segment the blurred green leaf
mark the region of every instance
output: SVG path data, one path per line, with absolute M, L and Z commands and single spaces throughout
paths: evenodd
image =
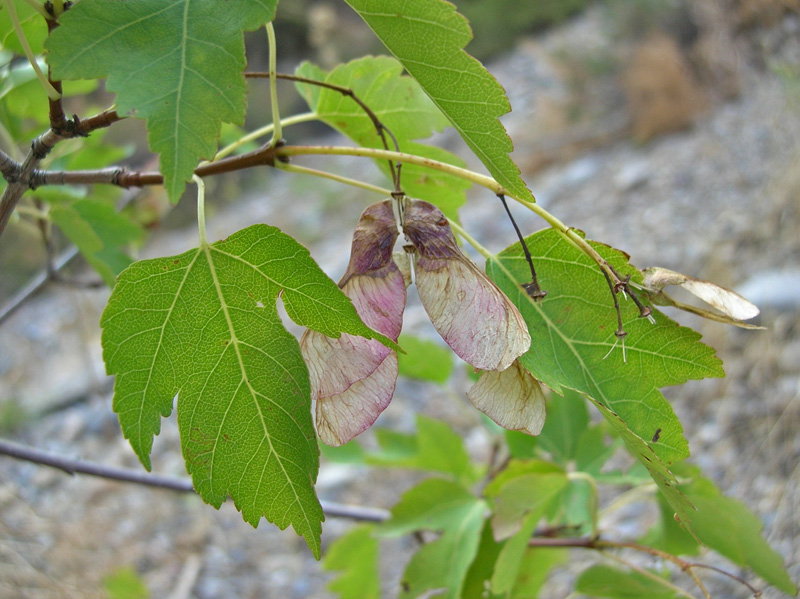
M 445 347 L 432 341 L 401 333 L 397 343 L 406 350 L 407 354 L 398 354 L 399 374 L 409 378 L 434 382 L 442 384 L 448 380 L 453 368 L 452 352 Z
M 82 199 L 69 204 L 56 204 L 50 211 L 51 219 L 79 249 L 86 259 L 109 286 L 113 287 L 116 276 L 131 264 L 132 260 L 123 250 L 127 245 L 141 238 L 144 231 L 124 215 L 119 213 L 111 206 L 105 203 L 90 199 Z
M 686 596 L 660 584 L 655 580 L 637 572 L 623 570 L 607 566 L 597 565 L 583 571 L 575 583 L 575 591 L 594 597 L 606 597 L 612 599 L 678 599 Z
M 375 429 L 375 435 L 380 447 L 380 451 L 367 453 L 366 463 L 374 465 L 409 468 L 451 474 L 458 480 L 473 482 L 480 476 L 481 468 L 472 462 L 464 446 L 462 438 L 445 422 L 433 419 L 420 414 L 416 418 L 417 434 L 409 435 L 385 429 Z
M 46 21 L 43 16 L 28 3 L 23 0 L 11 0 L 14 6 L 24 34 L 34 55 L 40 55 L 43 51 L 43 44 L 48 34 Z M 7 8 L 0 1 L 0 47 L 10 50 L 21 57 L 25 55 L 23 48 L 16 33 Z
M 567 563 L 569 556 L 569 551 L 564 549 L 550 548 L 528 548 L 522 557 L 517 578 L 511 590 L 505 599 L 538 599 L 541 588 L 547 580 L 552 568 Z
M 419 530 L 442 531 L 438 539 L 424 545 L 411 559 L 403 575 L 401 598 L 408 599 L 415 598 L 425 591 L 443 588 L 442 596 L 453 599 L 459 598 L 467 572 L 476 555 L 487 508 L 486 503 L 460 485 L 441 479 L 433 478 L 424 481 L 404 494 L 399 503 L 392 508 L 392 517 L 376 529 L 381 535 L 396 536 Z
M 149 599 L 150 594 L 143 580 L 133 568 L 128 567 L 124 568 L 119 568 L 104 578 L 103 585 L 108 595 L 108 599 Z
M 378 599 L 380 595 L 380 576 L 378 566 L 378 542 L 372 535 L 375 526 L 369 525 L 361 525 L 354 528 L 331 544 L 323 561 L 323 568 L 328 571 L 341 572 L 338 576 L 327 585 L 328 590 L 338 594 L 341 599 Z
M 768 582 L 788 594 L 793 595 L 797 593 L 798 589 L 785 570 L 782 557 L 770 547 L 761 534 L 764 525 L 743 503 L 735 499 L 724 496 L 709 479 L 699 475 L 699 468 L 686 468 L 696 476 L 693 481 L 680 487 L 697 509 L 688 514 L 689 525 L 701 542 L 736 563 L 751 569 Z
M 512 589 L 518 577 L 524 556 L 537 525 L 554 500 L 558 498 L 567 483 L 567 477 L 563 474 L 527 474 L 509 481 L 501 487 L 494 499 L 494 514 L 492 518 L 492 526 L 496 540 L 504 538 L 522 515 L 523 519 L 518 529 L 505 544 L 498 557 L 491 583 L 493 593 L 507 593 Z
M 338 67 L 324 77 L 325 82 L 352 89 L 394 135 L 400 150 L 462 167 L 466 164 L 458 157 L 440 148 L 417 143 L 412 140 L 428 137 L 449 125 L 448 120 L 426 95 L 413 78 L 402 76 L 403 66 L 391 57 L 364 57 Z M 354 100 L 336 91 L 298 83 L 297 88 L 319 118 L 361 146 L 379 148 L 384 147 L 370 118 Z M 402 188 L 409 196 L 424 199 L 437 205 L 451 218 L 457 218 L 457 209 L 466 201 L 465 192 L 471 184 L 461 178 L 411 164 L 404 164 L 402 168 Z M 296 75 L 316 79 L 325 73 L 311 63 L 304 63 L 296 71 Z M 383 173 L 389 175 L 388 162 L 382 160 L 376 162 Z M 389 138 L 390 150 L 393 142 Z
M 585 429 L 579 438 L 575 450 L 575 466 L 577 470 L 595 476 L 600 476 L 602 468 L 622 444 L 621 440 L 616 439 L 611 443 L 606 443 L 604 426 L 596 425 Z
M 540 447 L 551 454 L 554 460 L 564 465 L 574 459 L 579 439 L 586 429 L 589 423 L 588 411 L 586 407 L 586 401 L 582 395 L 573 391 L 565 389 L 562 397 L 550 393 L 547 404 L 547 417 L 539 439 Z
M 540 472 L 520 473 L 516 476 L 508 477 L 499 484 L 485 490 L 486 496 L 492 499 L 493 505 L 492 527 L 496 539 L 501 540 L 517 533 L 527 520 L 530 514 L 537 515 L 536 522 L 542 517 L 552 501 L 567 484 L 568 480 L 565 472 Z
M 641 541 L 645 545 L 676 555 L 694 555 L 699 552 L 700 546 L 698 540 L 686 531 L 674 518 L 674 511 L 663 495 L 658 495 L 656 498 L 659 509 L 659 520 L 647 533 Z

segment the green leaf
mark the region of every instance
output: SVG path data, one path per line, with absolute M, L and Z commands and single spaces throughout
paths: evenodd
M 697 555 L 700 545 L 697 539 L 690 534 L 675 520 L 674 511 L 663 495 L 658 495 L 656 499 L 659 507 L 659 520 L 647 533 L 641 542 L 645 545 L 676 555 Z
M 480 468 L 472 463 L 461 438 L 448 423 L 430 418 L 421 414 L 416 418 L 417 430 L 416 435 L 409 435 L 385 429 L 376 429 L 375 434 L 381 451 L 368 453 L 365 462 L 373 465 L 410 468 L 452 474 L 458 481 L 473 482 L 482 474 Z
M 462 589 L 462 599 L 486 599 L 493 596 L 487 595 L 489 591 L 489 582 L 492 576 L 497 558 L 505 543 L 495 541 L 492 532 L 490 523 L 485 520 L 476 555 L 466 575 Z
M 517 579 L 528 544 L 538 524 L 553 501 L 559 497 L 567 482 L 567 477 L 562 474 L 527 474 L 511 480 L 501 487 L 499 492 L 494 499 L 495 513 L 492 522 L 495 538 L 502 538 L 509 523 L 514 521 L 524 505 L 524 518 L 518 530 L 505 544 L 499 555 L 491 582 L 492 592 L 497 593 L 507 593 L 512 589 Z
M 551 454 L 558 463 L 565 464 L 574 459 L 579 438 L 588 426 L 589 418 L 585 400 L 582 395 L 569 390 L 565 390 L 562 398 L 551 394 L 547 403 L 547 418 L 539 438 L 540 447 Z
M 761 522 L 741 501 L 723 496 L 710 480 L 698 475 L 691 483 L 680 486 L 682 490 L 698 510 L 688 513 L 689 525 L 701 542 L 736 563 L 750 568 L 768 582 L 788 594 L 795 595 L 798 590 L 783 566 L 783 558 L 760 536 L 763 526 Z M 698 473 L 698 469 L 689 469 L 690 472 Z
M 552 568 L 567 563 L 569 556 L 569 551 L 564 549 L 546 548 L 528 548 L 522 558 L 518 575 L 511 592 L 507 595 L 507 599 L 538 599 L 540 590 L 546 581 Z
M 327 585 L 328 590 L 339 595 L 340 599 L 380 599 L 380 578 L 378 566 L 378 542 L 372 535 L 375 526 L 369 525 L 362 525 L 354 528 L 334 542 L 328 550 L 322 564 L 324 569 L 328 571 L 341 571 L 341 574 Z
M 579 438 L 575 451 L 575 466 L 578 471 L 587 473 L 596 477 L 601 475 L 601 469 L 622 444 L 617 440 L 610 444 L 605 443 L 605 434 L 604 427 L 600 425 L 596 425 L 585 429 Z
M 403 576 L 401 598 L 415 598 L 425 591 L 436 589 L 443 589 L 441 596 L 454 599 L 459 598 L 467 572 L 477 552 L 487 506 L 484 501 L 478 498 L 458 484 L 435 478 L 426 480 L 404 494 L 400 501 L 392 510 L 392 517 L 378 527 L 379 533 L 389 536 L 395 536 L 419 530 L 443 531 L 436 541 L 425 544 L 411 559 Z
M 310 63 L 304 63 L 295 71 L 298 75 L 349 88 L 370 108 L 395 137 L 400 150 L 464 168 L 465 164 L 460 158 L 441 148 L 419 144 L 413 141 L 431 136 L 435 132 L 443 129 L 450 123 L 425 94 L 415 80 L 402 74 L 403 66 L 391 57 L 365 57 L 337 67 L 328 75 Z M 363 147 L 384 148 L 370 117 L 353 99 L 331 89 L 321 89 L 317 86 L 299 83 L 297 87 L 319 118 Z M 427 200 L 437 205 L 451 218 L 457 217 L 457 210 L 466 200 L 465 193 L 471 184 L 463 179 L 433 170 L 405 163 L 402 168 L 402 189 L 410 196 Z M 382 159 L 376 163 L 386 175 L 390 174 L 388 163 Z
M 407 354 L 398 354 L 399 374 L 414 379 L 435 382 L 441 384 L 445 383 L 449 378 L 453 368 L 452 352 L 441 345 L 432 341 L 401 333 L 397 343 L 406 350 Z
M 543 517 L 551 502 L 566 486 L 568 481 L 566 473 L 560 472 L 522 474 L 504 482 L 497 490 L 492 492 L 494 511 L 492 518 L 492 525 L 494 533 L 496 539 L 501 540 L 516 535 L 528 525 L 532 526 L 528 532 L 529 539 L 536 524 Z M 528 522 L 531 515 L 536 515 L 535 523 Z
M 450 121 L 496 180 L 513 195 L 531 201 L 535 200 L 522 180 L 518 168 L 508 156 L 514 147 L 498 118 L 510 111 L 510 105 L 503 89 L 491 74 L 475 59 L 462 50 L 473 36 L 465 17 L 457 13 L 454 5 L 443 0 L 406 0 L 400 4 L 393 0 L 345 0 L 360 15 L 386 47 L 398 58 L 406 69 Z
M 116 276 L 132 263 L 132 259 L 123 251 L 123 247 L 141 238 L 143 234 L 143 230 L 108 204 L 90 199 L 82 199 L 69 204 L 60 204 L 52 207 L 50 214 L 53 221 L 79 249 L 87 260 L 109 286 L 113 287 Z
M 177 202 L 200 159 L 213 157 L 222 122 L 243 123 L 246 104 L 246 86 L 243 74 L 245 63 L 243 31 L 257 29 L 274 17 L 277 0 L 229 0 L 222 5 L 212 0 L 191 0 L 119 2 L 114 0 L 83 0 L 64 13 L 46 45 L 53 74 L 57 79 L 88 79 L 108 77 L 106 88 L 117 94 L 117 109 L 120 113 L 147 119 L 149 147 L 160 156 L 160 167 L 170 199 Z
M 599 402 L 592 400 L 595 405 L 615 432 L 623 440 L 628 450 L 646 469 L 682 523 L 686 524 L 687 528 L 691 533 L 689 514 L 695 509 L 693 505 L 678 488 L 675 476 L 655 453 L 652 446 L 636 435 L 619 416 Z
M 688 444 L 683 436 L 680 422 L 658 389 L 664 386 L 681 384 L 690 379 L 723 376 L 721 362 L 714 354 L 714 350 L 699 342 L 700 335 L 693 330 L 683 327 L 654 310 L 655 325 L 642 318 L 633 302 L 620 300 L 626 336 L 624 357 L 620 343 L 614 348 L 617 317 L 606 280 L 594 262 L 551 229 L 529 236 L 526 240 L 536 265 L 540 283 L 549 294 L 542 300 L 534 303 L 519 285 L 529 281 L 530 272 L 519 244 L 515 244 L 487 263 L 487 273 L 520 309 L 528 325 L 532 340 L 531 349 L 520 358 L 527 369 L 547 386 L 559 393 L 566 387 L 589 395 L 617 413 L 636 435 L 649 440 L 658 434 L 657 442 L 650 443 L 658 456 L 668 463 L 688 457 Z M 641 276 L 637 270 L 628 264 L 626 254 L 596 243 L 597 251 L 623 275 Z
M 313 487 L 318 469 L 318 449 L 310 411 L 310 383 L 297 341 L 283 326 L 275 304 L 279 294 L 289 316 L 298 324 L 335 337 L 341 332 L 389 341 L 363 325 L 349 299 L 318 267 L 304 247 L 274 227 L 256 224 L 220 241 L 176 256 L 136 262 L 120 275 L 101 320 L 104 357 L 109 374 L 116 374 L 114 404 L 123 432 L 148 470 L 153 437 L 160 430 L 160 419 L 170 414 L 175 396 L 183 451 L 195 488 L 205 501 L 217 507 L 230 495 L 246 521 L 256 526 L 262 515 L 284 529 L 290 524 L 305 538 L 315 556 L 319 556 L 322 512 Z
M 583 571 L 575 583 L 575 591 L 594 597 L 607 597 L 613 599 L 675 599 L 685 596 L 660 584 L 655 580 L 635 571 L 627 571 L 607 566 L 597 565 Z
M 43 16 L 24 0 L 11 0 L 18 16 L 22 29 L 34 55 L 40 55 L 43 51 L 43 44 L 48 34 L 46 21 Z M 10 50 L 21 57 L 25 54 L 11 21 L 9 13 L 4 3 L 0 2 L 0 47 Z
M 596 264 L 566 241 L 553 229 L 530 235 L 526 240 L 536 265 L 540 283 L 549 295 L 536 303 L 522 290 L 521 284 L 529 281 L 530 272 L 519 244 L 512 246 L 487 263 L 487 273 L 519 308 L 527 323 L 532 338 L 531 349 L 520 359 L 536 378 L 558 393 L 567 388 L 578 390 L 591 398 L 613 429 L 623 440 L 631 453 L 644 465 L 683 521 L 691 505 L 675 487 L 675 479 L 666 466 L 688 456 L 688 447 L 679 421 L 659 390 L 663 386 L 681 384 L 687 380 L 724 375 L 713 349 L 699 342 L 700 334 L 677 324 L 654 309 L 655 325 L 642 318 L 632 301 L 621 301 L 622 317 L 627 334 L 624 359 L 621 345 L 614 348 L 617 317 L 606 281 Z M 630 274 L 635 282 L 642 277 L 628 262 L 626 254 L 596 243 L 595 248 L 623 276 Z
M 103 579 L 103 584 L 109 599 L 148 599 L 150 595 L 149 591 L 144 582 L 135 569 L 128 567 L 124 567 L 116 570 Z

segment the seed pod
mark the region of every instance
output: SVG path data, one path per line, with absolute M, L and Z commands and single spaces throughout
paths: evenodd
M 415 248 L 414 275 L 420 298 L 432 322 L 439 333 L 458 356 L 480 370 L 506 370 L 518 356 L 529 350 L 531 340 L 527 327 L 519 311 L 502 292 L 460 249 L 444 214 L 429 202 L 409 200 L 404 222 L 404 232 Z
M 388 405 L 392 397 L 398 372 L 396 353 L 378 341 L 345 334 L 336 339 L 308 330 L 301 339 L 300 345 L 310 376 L 312 399 L 316 401 L 315 409 L 317 430 L 320 440 L 329 445 L 341 445 L 367 429 Z M 406 297 L 406 285 L 403 275 L 392 260 L 392 252 L 398 233 L 389 200 L 370 205 L 362 215 L 355 229 L 349 266 L 338 286 L 351 300 L 364 323 L 395 341 L 400 334 Z
M 545 422 L 545 397 L 540 384 L 516 359 L 510 367 L 502 371 L 485 371 L 466 394 L 475 407 L 505 429 L 516 430 L 532 435 L 539 435 Z

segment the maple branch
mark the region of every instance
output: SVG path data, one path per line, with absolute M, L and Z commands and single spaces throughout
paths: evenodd
M 72 458 L 9 441 L 0 439 L 0 455 L 4 455 L 12 458 L 58 469 L 70 475 L 83 474 L 124 482 L 134 483 L 169 490 L 187 493 L 195 491 L 189 479 L 153 474 L 131 469 L 116 467 Z M 389 519 L 390 514 L 386 509 L 364 506 L 357 506 L 320 500 L 325 516 L 347 518 L 360 521 L 379 522 Z
M 32 142 L 31 148 L 22 163 L 17 162 L 4 153 L 0 157 L 3 175 L 9 183 L 0 198 L 0 234 L 1 236 L 18 202 L 28 188 L 36 188 L 31 179 L 38 165 L 50 152 L 58 142 L 77 136 L 84 137 L 96 129 L 107 127 L 121 118 L 115 110 L 106 110 L 83 121 L 74 116 L 71 125 L 58 132 L 51 128 Z
M 399 152 L 399 145 L 395 136 L 388 127 L 386 127 L 375 113 L 364 101 L 359 98 L 353 89 L 330 83 L 300 76 L 281 73 L 276 73 L 274 78 L 317 86 L 332 90 L 352 99 L 365 113 L 371 121 L 386 150 L 390 150 L 386 134 L 391 138 L 395 151 Z M 400 162 L 395 169 L 395 162 L 389 158 L 388 162 L 395 187 L 395 191 L 399 191 L 400 185 Z M 270 78 L 270 72 L 245 72 L 245 78 Z

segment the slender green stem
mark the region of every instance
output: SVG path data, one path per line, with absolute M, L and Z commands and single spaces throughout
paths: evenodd
M 387 189 L 354 179 L 323 171 L 286 163 L 276 162 L 275 167 L 287 172 L 310 175 L 335 181 L 382 195 L 386 197 L 391 196 L 391 191 Z
M 477 251 L 488 260 L 496 257 L 489 250 L 482 245 L 457 223 L 451 220 L 450 223 L 451 228 L 461 237 L 465 240 Z
M 210 162 L 219 160 L 233 153 L 238 149 L 248 143 L 273 132 L 274 128 L 274 124 L 270 123 L 245 135 L 218 151 L 214 157 Z M 313 121 L 319 118 L 315 112 L 307 112 L 282 119 L 280 123 L 283 128 L 300 123 Z
M 44 8 L 42 3 L 35 0 L 25 0 L 25 2 L 40 14 L 46 19 L 50 19 L 51 17 Z M 63 1 L 62 4 L 63 6 Z
M 198 186 L 197 207 L 198 230 L 199 236 L 199 243 L 200 247 L 204 247 L 208 245 L 207 239 L 205 215 L 205 185 L 202 179 L 198 175 L 193 175 L 193 179 Z
M 408 164 L 414 164 L 449 174 L 474 183 L 491 190 L 496 194 L 502 194 L 513 199 L 536 214 L 562 235 L 565 240 L 595 261 L 611 278 L 616 283 L 621 283 L 606 261 L 599 255 L 593 247 L 574 230 L 536 203 L 518 197 L 510 193 L 492 178 L 453 165 L 407 153 L 379 149 L 360 147 L 318 146 L 285 146 L 277 150 L 278 155 L 286 156 L 307 155 L 345 155 L 369 157 L 376 159 L 397 161 Z
M 4 0 L 11 21 L 24 52 L 49 98 L 54 101 L 60 99 L 61 95 L 52 85 L 45 74 L 41 70 L 29 44 L 22 27 L 12 0 Z
M 269 72 L 270 76 L 269 83 L 274 129 L 272 138 L 268 146 L 274 149 L 282 138 L 282 131 L 277 93 L 276 62 L 277 47 L 274 29 L 272 22 L 267 22 L 266 27 L 268 36 L 269 54 Z
M 616 498 L 600 513 L 599 517 L 604 518 L 609 514 L 627 505 L 646 498 L 650 499 L 657 489 L 656 483 L 646 483 L 635 487 L 625 492 Z

